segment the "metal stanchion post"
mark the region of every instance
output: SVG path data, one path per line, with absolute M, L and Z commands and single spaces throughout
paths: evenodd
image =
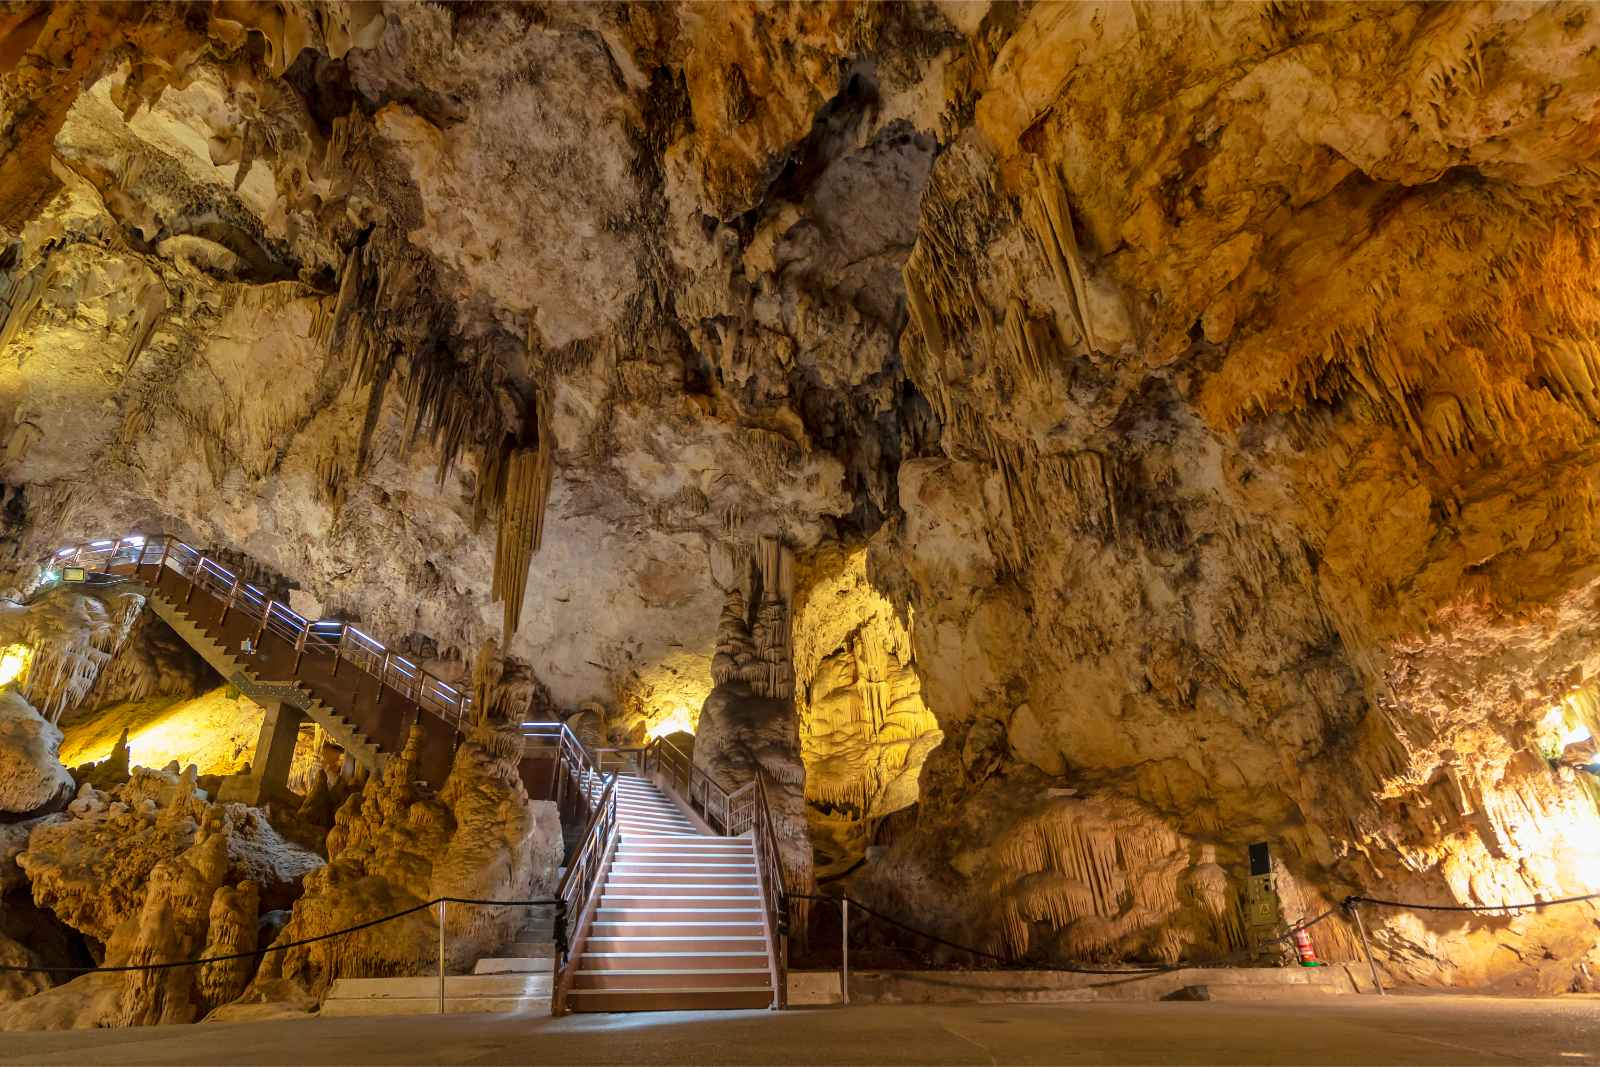
M 1386 995 L 1380 980 L 1368 938 L 1359 909 L 1359 905 L 1353 902 L 1349 904 L 1349 909 L 1355 920 L 1377 994 L 1382 997 Z
M 848 914 L 849 902 L 848 897 L 841 897 L 842 950 L 841 965 L 841 999 L 843 1004 L 848 1005 L 850 1001 L 849 986 L 849 923 Z
M 438 935 L 438 1014 L 446 1014 L 446 995 L 445 972 L 446 942 L 445 926 L 447 902 L 441 900 L 439 904 Z

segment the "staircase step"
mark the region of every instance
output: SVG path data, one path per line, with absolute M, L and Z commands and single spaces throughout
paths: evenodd
M 759 1009 L 771 1007 L 772 995 L 771 989 L 748 989 L 733 987 L 717 989 L 706 988 L 687 990 L 639 989 L 572 990 L 567 1001 L 572 1012 L 608 1012 Z
M 617 817 L 624 830 L 645 830 L 656 828 L 674 831 L 698 832 L 694 826 L 685 819 L 662 816 L 633 814 L 622 812 Z
M 606 954 L 631 952 L 638 953 L 697 953 L 712 951 L 766 953 L 765 936 L 758 932 L 735 935 L 704 935 L 696 937 L 650 935 L 621 936 L 591 935 L 585 944 L 585 959 L 589 953 Z
M 759 917 L 754 921 L 655 921 L 647 922 L 625 921 L 595 921 L 591 927 L 590 938 L 614 938 L 667 937 L 683 939 L 700 939 L 710 937 L 764 938 L 764 927 Z
M 673 907 L 653 903 L 645 907 L 600 907 L 596 909 L 595 918 L 596 922 L 708 922 L 761 923 L 763 914 L 760 908 L 731 899 L 725 906 L 697 907 Z
M 618 858 L 627 857 L 671 862 L 682 860 L 698 862 L 707 859 L 741 862 L 754 859 L 754 851 L 749 848 L 714 846 L 703 846 L 704 838 L 685 839 L 681 838 L 672 838 L 644 841 L 625 835 L 619 842 L 616 854 Z
M 670 873 L 627 869 L 618 871 L 614 866 L 608 885 L 613 879 L 621 883 L 654 886 L 670 886 L 691 883 L 705 885 L 740 886 L 757 887 L 757 875 L 754 869 L 740 872 L 723 872 L 704 870 L 691 873 L 687 872 Z
M 724 875 L 734 875 L 753 879 L 756 875 L 756 867 L 753 860 L 742 863 L 734 861 L 702 862 L 654 861 L 625 861 L 616 859 L 611 869 L 613 877 L 653 874 L 689 878 L 697 878 Z
M 581 966 L 574 976 L 572 989 L 652 989 L 681 990 L 700 988 L 759 988 L 771 991 L 771 973 L 765 965 L 757 968 L 737 970 L 720 970 L 672 969 L 588 970 Z
M 680 887 L 661 887 L 656 891 L 618 892 L 608 885 L 601 893 L 601 907 L 650 908 L 655 907 L 678 908 L 760 908 L 762 897 L 758 891 L 721 894 L 701 894 L 682 891 Z
M 759 899 L 759 886 L 755 884 L 727 884 L 719 885 L 685 884 L 674 881 L 662 883 L 643 883 L 632 880 L 620 881 L 613 879 L 607 881 L 602 894 L 645 899 L 662 899 L 675 895 L 693 895 L 695 899 L 722 898 L 740 899 L 744 898 Z
M 661 835 L 638 832 L 629 832 L 625 830 L 621 835 L 619 846 L 634 845 L 675 848 L 684 847 L 695 847 L 718 848 L 742 843 L 742 847 L 750 848 L 750 838 L 734 838 L 697 835 L 692 842 L 686 842 L 681 836 L 671 835 Z
M 523 957 L 489 957 L 478 960 L 474 967 L 473 975 L 536 974 L 553 973 L 555 961 L 553 955 Z
M 581 961 L 581 969 L 588 971 L 617 970 L 643 970 L 647 971 L 670 970 L 733 970 L 737 971 L 769 970 L 766 952 L 716 952 L 704 951 L 671 953 L 625 952 L 585 953 Z

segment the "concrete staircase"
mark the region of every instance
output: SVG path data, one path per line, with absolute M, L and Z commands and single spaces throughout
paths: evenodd
M 182 604 L 169 600 L 165 594 L 146 583 L 133 583 L 146 596 L 147 604 L 188 644 L 199 653 L 220 675 L 252 697 L 282 700 L 301 709 L 362 766 L 373 772 L 380 770 L 387 755 L 353 721 L 325 703 L 302 684 L 293 680 L 263 680 L 189 615 Z
M 567 1010 L 578 1012 L 767 1008 L 775 1000 L 755 857 L 751 839 L 704 836 L 676 804 L 649 780 L 623 774 L 616 784 L 620 841 L 567 997 Z
M 549 1015 L 555 959 L 552 906 L 529 910 L 534 912 L 513 938 L 493 956 L 478 960 L 471 975 L 447 976 L 444 981 L 444 1010 L 446 1014 L 509 1012 L 531 1015 Z M 323 1017 L 437 1014 L 440 1008 L 438 976 L 406 978 L 337 979 L 320 1009 Z

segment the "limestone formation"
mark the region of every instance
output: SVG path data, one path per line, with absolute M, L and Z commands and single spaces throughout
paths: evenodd
M 838 874 L 860 862 L 882 818 L 918 803 L 920 771 L 927 757 L 944 739 L 936 718 L 923 701 L 909 634 L 891 603 L 871 585 L 866 572 L 866 551 L 851 553 L 820 553 L 807 573 L 806 596 L 796 607 L 795 638 L 796 704 L 806 776 L 805 795 L 819 875 Z M 1004 753 L 984 758 L 997 763 Z
M 26 816 L 61 809 L 75 789 L 72 777 L 59 762 L 58 753 L 62 737 L 60 729 L 44 719 L 14 690 L 0 691 L 0 813 L 10 816 Z
M 66 819 L 37 824 L 16 863 L 28 878 L 35 903 L 90 938 L 103 965 L 117 966 L 167 962 L 254 948 L 260 898 L 256 885 L 266 882 L 281 899 L 318 861 L 313 855 L 282 842 L 253 810 L 240 805 L 213 805 L 196 792 L 193 767 L 181 775 L 137 769 L 132 780 L 110 795 L 86 785 Z M 255 967 L 254 959 L 240 962 L 125 972 L 93 971 L 0 1009 L 0 1030 L 82 1028 L 189 1022 L 238 995 Z
M 239 804 L 213 805 L 195 794 L 192 769 L 182 775 L 139 768 L 129 782 L 106 794 L 86 785 L 69 810 L 69 818 L 36 823 L 16 863 L 26 875 L 34 902 L 93 940 L 107 944 L 120 926 L 136 917 L 145 905 L 154 869 L 163 862 L 187 853 L 208 838 L 215 838 L 226 862 L 220 877 L 233 885 L 248 880 L 259 886 L 265 903 L 278 907 L 294 898 L 305 875 L 321 864 L 315 855 L 282 839 L 256 810 Z M 205 894 L 202 911 L 210 906 L 210 893 Z M 202 912 L 198 927 L 206 929 Z
M 420 731 L 413 731 L 408 747 L 341 807 L 327 839 L 328 865 L 307 876 L 305 890 L 277 939 L 286 942 L 352 926 L 442 896 L 484 900 L 546 899 L 553 893 L 562 856 L 560 823 L 552 802 L 530 800 L 518 774 L 521 734 L 503 720 L 478 722 L 457 751 L 450 772 L 435 796 L 415 778 Z M 437 954 L 437 911 L 429 909 L 354 934 L 268 955 L 252 986 L 286 979 L 319 998 L 337 977 L 426 974 Z M 506 942 L 525 919 L 522 909 L 452 904 L 445 915 L 450 967 L 459 973 Z
M 64 586 L 47 587 L 26 603 L 0 602 L 0 646 L 22 657 L 26 665 L 16 680 L 19 691 L 53 724 L 60 721 L 64 713 L 91 699 L 106 667 L 118 658 L 134 629 L 144 605 L 143 596 L 124 591 L 100 595 L 81 593 Z
M 747 597 L 740 588 L 729 592 L 719 628 L 719 643 L 712 663 L 717 682 L 700 710 L 692 753 L 693 762 L 730 794 L 753 785 L 758 775 L 763 777 L 771 806 L 774 832 L 779 843 L 786 890 L 806 894 L 814 884 L 812 845 L 806 823 L 805 790 L 806 776 L 793 697 L 792 637 L 789 622 L 792 588 L 792 555 L 775 538 L 765 538 L 760 544 L 748 579 L 753 595 Z M 751 618 L 739 613 L 752 600 L 757 606 Z

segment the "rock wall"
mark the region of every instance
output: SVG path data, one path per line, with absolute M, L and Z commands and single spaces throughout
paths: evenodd
M 58 728 L 43 718 L 14 691 L 0 692 L 0 812 L 10 817 L 47 813 L 64 807 L 76 788 L 73 779 L 61 765 L 58 756 L 62 735 Z

